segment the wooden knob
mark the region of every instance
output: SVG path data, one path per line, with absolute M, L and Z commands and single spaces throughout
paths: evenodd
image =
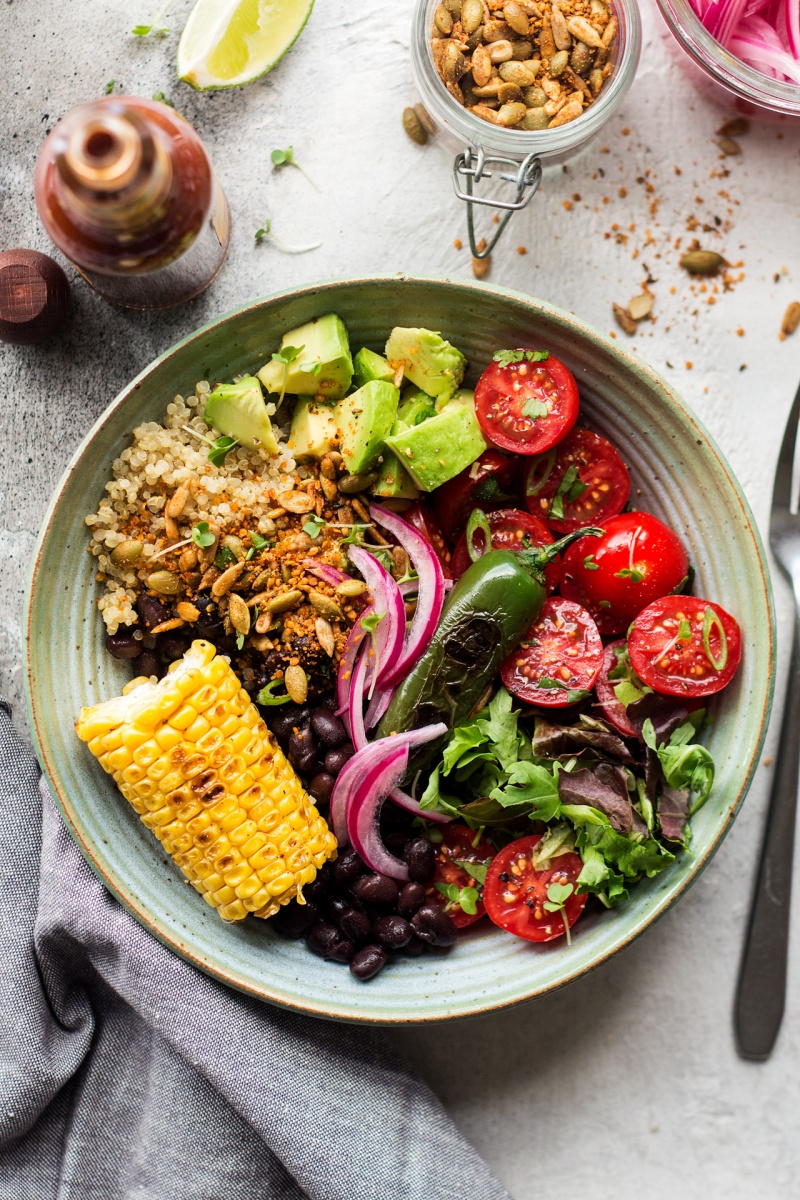
M 0 340 L 15 344 L 36 344 L 47 340 L 62 330 L 67 320 L 70 296 L 69 283 L 63 270 L 51 257 L 25 248 L 0 252 Z

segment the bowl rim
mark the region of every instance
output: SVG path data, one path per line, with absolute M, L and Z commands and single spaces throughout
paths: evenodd
M 730 828 L 749 789 L 761 755 L 774 697 L 776 629 L 773 590 L 763 542 L 744 492 L 711 434 L 669 383 L 646 362 L 570 312 L 516 290 L 466 279 L 400 273 L 393 275 L 365 276 L 331 279 L 271 293 L 241 305 L 207 322 L 167 348 L 132 379 L 103 410 L 74 451 L 50 499 L 32 554 L 24 606 L 25 652 L 24 693 L 34 748 L 62 818 L 87 862 L 109 891 L 148 932 L 190 964 L 240 992 L 308 1016 L 371 1025 L 429 1024 L 482 1015 L 512 1007 L 565 987 L 608 961 L 645 933 L 670 908 L 699 877 L 714 856 Z M 754 751 L 747 769 L 740 779 L 735 801 L 729 803 L 711 845 L 670 894 L 655 904 L 638 926 L 588 964 L 566 973 L 558 982 L 535 985 L 510 1001 L 482 1003 L 462 1010 L 420 1015 L 414 1012 L 388 1020 L 339 1001 L 334 1011 L 324 1001 L 302 1002 L 266 982 L 258 986 L 176 936 L 131 891 L 112 868 L 102 864 L 49 755 L 45 720 L 36 705 L 31 653 L 34 599 L 42 551 L 64 492 L 86 450 L 104 423 L 136 393 L 143 379 L 159 369 L 169 357 L 245 311 L 303 296 L 320 296 L 320 302 L 343 286 L 416 285 L 430 283 L 444 285 L 468 292 L 493 293 L 500 301 L 511 300 L 543 313 L 622 360 L 629 371 L 647 375 L 706 442 L 739 505 L 756 550 L 769 616 L 768 627 L 769 685 Z

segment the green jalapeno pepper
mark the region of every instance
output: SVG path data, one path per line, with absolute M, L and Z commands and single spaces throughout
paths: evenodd
M 403 682 L 397 688 L 377 731 L 378 738 L 443 721 L 450 730 L 467 721 L 496 673 L 539 615 L 545 599 L 544 569 L 568 544 L 585 535 L 599 536 L 603 531 L 589 528 L 571 533 L 548 547 L 517 552 L 490 550 L 474 561 L 451 591 L 428 649 Z M 434 760 L 446 741 L 446 736 L 416 749 L 409 761 L 409 775 Z

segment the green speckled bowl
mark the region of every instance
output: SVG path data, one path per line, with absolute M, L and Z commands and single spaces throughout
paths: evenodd
M 580 976 L 626 946 L 671 905 L 698 875 L 722 841 L 747 790 L 762 746 L 773 692 L 774 623 L 767 563 L 747 502 L 719 449 L 670 387 L 647 366 L 568 314 L 522 295 L 482 284 L 431 279 L 385 278 L 328 283 L 255 302 L 208 325 L 162 355 L 114 400 L 79 448 L 55 492 L 36 551 L 27 612 L 27 683 L 31 719 L 40 758 L 72 835 L 107 886 L 152 933 L 198 967 L 239 989 L 287 1007 L 323 1017 L 370 1022 L 424 1022 L 490 1011 L 550 991 Z M 421 325 L 440 330 L 467 354 L 474 377 L 499 346 L 529 345 L 547 347 L 571 366 L 581 387 L 585 415 L 620 448 L 633 473 L 635 502 L 664 518 L 682 537 L 697 568 L 697 589 L 734 613 L 744 629 L 744 658 L 735 681 L 719 700 L 710 741 L 719 773 L 711 799 L 694 820 L 693 851 L 656 879 L 639 884 L 627 906 L 582 920 L 572 946 L 535 947 L 483 923 L 448 954 L 398 962 L 365 986 L 355 981 L 346 968 L 323 963 L 300 943 L 283 941 L 255 918 L 227 927 L 185 882 L 72 730 L 78 708 L 120 692 L 130 669 L 105 653 L 84 516 L 95 509 L 114 459 L 127 444 L 135 424 L 160 418 L 175 393 L 188 393 L 197 379 L 224 379 L 261 364 L 284 332 L 330 309 L 342 315 L 355 346 L 381 348 L 391 325 Z

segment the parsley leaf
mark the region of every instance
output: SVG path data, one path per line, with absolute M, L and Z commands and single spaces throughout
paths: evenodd
M 533 420 L 548 415 L 548 408 L 544 402 L 534 399 L 529 399 L 522 405 L 521 410 L 523 414 Z
M 567 469 L 551 501 L 548 517 L 559 520 L 564 520 L 564 502 L 571 503 L 578 498 L 587 490 L 588 486 L 580 480 L 578 467 L 573 463 Z
M 223 546 L 215 557 L 214 564 L 219 570 L 224 570 L 237 561 L 236 557 L 232 550 L 227 546 Z
M 523 361 L 527 361 L 536 363 L 548 361 L 550 352 L 544 351 L 520 350 L 500 350 L 493 355 L 493 361 L 494 361 L 505 367 Z
M 274 695 L 274 689 L 278 687 L 281 681 L 277 680 L 273 680 L 259 691 L 256 697 L 256 703 L 263 706 L 272 706 L 281 705 L 289 702 L 291 698 L 288 694 L 284 696 L 278 696 Z
M 202 520 L 192 527 L 191 534 L 191 540 L 198 546 L 202 548 L 208 547 L 214 544 L 216 537 L 210 530 L 208 522 Z
M 208 455 L 208 461 L 215 466 L 222 466 L 229 451 L 239 444 L 238 440 L 226 435 L 221 435 L 214 443 Z

